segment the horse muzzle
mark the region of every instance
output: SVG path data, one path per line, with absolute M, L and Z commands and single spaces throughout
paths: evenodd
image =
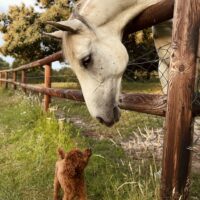
M 110 119 L 106 119 L 102 117 L 98 116 L 96 118 L 100 123 L 105 125 L 109 127 L 113 126 L 115 123 L 119 121 L 120 117 L 121 116 L 120 111 L 118 107 L 119 106 L 115 106 L 112 111 L 112 114 L 108 116 L 110 116 Z

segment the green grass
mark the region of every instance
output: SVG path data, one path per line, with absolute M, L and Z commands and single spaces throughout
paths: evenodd
M 60 108 L 60 110 L 64 111 L 68 119 L 72 118 L 78 121 L 81 119 L 82 123 L 79 127 L 83 131 L 87 132 L 88 131 L 97 132 L 106 137 L 116 137 L 120 139 L 124 138 L 125 139 L 129 139 L 126 137 L 133 136 L 133 131 L 137 131 L 139 126 L 140 129 L 148 128 L 153 130 L 162 128 L 163 122 L 163 118 L 161 117 L 129 111 L 122 110 L 121 115 L 120 121 L 111 128 L 107 128 L 103 125 L 99 124 L 96 120 L 92 119 L 84 103 L 81 103 L 63 99 L 53 98 L 51 106 L 55 106 Z M 122 91 L 128 93 L 152 93 L 156 94 L 161 93 L 161 89 L 159 81 L 153 80 L 155 81 L 142 81 L 132 82 L 122 81 Z M 56 82 L 57 83 L 52 83 L 52 87 L 59 88 L 81 89 L 80 88 L 79 84 L 71 82 L 70 83 Z
M 161 90 L 161 86 L 159 81 L 157 80 L 153 80 L 155 81 L 130 81 L 132 82 L 124 81 L 122 83 L 122 91 L 124 92 L 126 92 L 131 93 L 129 92 L 136 93 L 153 93 L 155 94 L 162 93 Z
M 79 121 L 83 122 L 79 125 L 79 129 L 80 127 L 82 131 L 88 132 L 86 131 L 91 131 L 103 135 L 101 136 L 109 137 L 113 138 L 114 136 L 115 140 L 125 138 L 123 139 L 128 139 L 128 137 L 133 135 L 133 131 L 138 131 L 138 127 L 142 129 L 142 130 L 146 128 L 155 130 L 161 128 L 163 124 L 163 118 L 161 117 L 129 111 L 121 110 L 121 116 L 120 121 L 110 128 L 104 126 L 97 122 L 97 120 L 93 119 L 90 115 L 84 103 L 76 102 L 68 100 L 58 99 L 52 99 L 52 106 L 56 106 L 60 110 L 62 110 L 67 118 L 67 119 L 71 119 L 75 121 Z
M 87 132 L 90 131 L 99 133 L 103 136 L 108 137 L 115 137 L 115 139 L 129 139 L 126 137 L 132 136 L 133 132 L 138 130 L 138 127 L 142 129 L 146 128 L 153 129 L 158 129 L 162 127 L 163 123 L 163 118 L 151 115 L 145 114 L 129 111 L 122 110 L 121 115 L 122 113 L 119 123 L 115 124 L 112 128 L 108 128 L 100 124 L 96 120 L 92 119 L 84 103 L 81 103 L 63 99 L 53 98 L 51 106 L 55 106 L 60 108 L 60 110 L 64 111 L 66 116 L 69 120 L 72 118 L 78 121 L 81 119 L 82 123 L 79 127 L 83 131 Z M 157 81 L 148 81 L 129 82 L 125 81 L 121 83 L 123 92 L 142 93 L 161 93 L 160 83 Z M 71 83 L 55 82 L 57 83 L 52 83 L 52 87 L 61 88 L 80 89 L 79 85 L 76 83 L 69 82 Z
M 161 88 L 160 84 L 158 80 L 153 80 L 155 81 L 139 81 L 135 82 L 133 81 L 131 82 L 127 81 L 123 81 L 122 84 L 122 91 L 125 92 L 146 93 L 161 93 Z M 80 87 L 79 83 L 75 82 L 53 82 L 52 84 L 52 88 L 65 88 L 76 89 L 80 89 Z M 44 86 L 44 84 L 43 84 L 37 84 L 35 85 Z
M 162 127 L 163 123 L 163 118 L 161 117 L 129 111 L 122 110 L 121 113 L 122 114 L 119 123 L 115 124 L 112 128 L 107 128 L 103 125 L 99 124 L 96 120 L 92 119 L 85 105 L 85 104 L 68 100 L 60 99 L 53 98 L 51 106 L 58 106 L 63 112 L 63 109 L 68 118 L 74 118 L 83 122 L 81 127 L 83 131 L 91 131 L 100 133 L 107 137 L 116 137 L 120 136 L 120 138 L 126 138 L 133 135 L 133 131 L 138 131 L 138 127 L 141 129 L 147 128 L 152 129 L 158 129 Z M 156 94 L 161 93 L 160 82 L 156 81 L 142 81 L 132 82 L 122 81 L 122 91 L 128 93 L 152 93 Z M 53 83 L 52 87 L 63 88 L 80 89 L 79 85 L 75 83 Z
M 53 82 L 52 84 L 52 88 L 62 88 L 67 89 L 65 88 L 76 89 L 80 89 L 80 87 L 79 83 L 75 82 Z M 35 84 L 39 86 L 44 86 L 44 84 Z
M 84 104 L 69 101 L 54 99 L 52 104 L 59 106 L 65 113 L 68 122 L 72 119 L 82 120 L 79 126 L 70 123 L 66 123 L 61 127 L 52 114 L 46 114 L 41 110 L 41 106 L 37 97 L 31 96 L 24 96 L 18 92 L 0 90 L 0 174 L 0 200 L 48 200 L 52 199 L 53 193 L 53 186 L 54 168 L 57 158 L 56 153 L 57 147 L 62 147 L 66 150 L 70 150 L 74 147 L 78 147 L 82 149 L 89 147 L 94 151 L 86 171 L 86 179 L 88 194 L 88 200 L 159 200 L 159 181 L 156 177 L 156 173 L 160 168 L 160 164 L 156 162 L 153 157 L 149 159 L 134 160 L 129 157 L 120 146 L 113 141 L 128 140 L 129 136 L 139 127 L 147 126 L 155 129 L 162 127 L 163 119 L 133 112 L 123 111 L 121 121 L 110 129 L 100 125 L 96 121 L 92 120 Z M 192 174 L 191 199 L 200 199 L 199 189 L 200 185 L 200 174 Z M 94 132 L 104 137 L 100 139 L 83 136 L 85 132 Z M 149 92 L 154 84 L 153 82 L 152 85 L 148 85 Z
M 63 130 L 59 130 L 58 122 L 52 117 L 43 113 L 37 101 L 17 95 L 13 96 L 8 93 L 1 93 L 0 104 L 1 109 L 0 118 L 0 147 L 1 151 L 0 158 L 1 167 L 0 176 L 0 199 L 8 200 L 37 199 L 51 199 L 49 194 L 52 193 L 52 185 L 54 165 L 56 154 L 56 149 L 60 146 L 66 147 L 64 149 L 69 149 L 75 145 L 75 141 L 68 136 L 71 132 L 76 133 L 76 130 L 70 125 L 66 125 Z M 51 117 L 50 121 L 48 117 Z
M 0 170 L 0 199 L 5 200 L 31 200 L 35 199 L 40 200 L 45 200 L 52 199 L 54 168 L 56 160 L 56 148 L 61 147 L 68 150 L 74 147 L 78 147 L 82 149 L 87 147 L 91 147 L 93 151 L 93 155 L 87 168 L 86 172 L 86 176 L 88 192 L 88 200 L 94 200 L 98 199 L 107 200 L 117 200 L 124 199 L 129 200 L 136 199 L 157 199 L 159 186 L 153 172 L 158 170 L 156 164 L 153 160 L 145 161 L 131 161 L 121 148 L 108 140 L 103 140 L 99 141 L 81 136 L 81 131 L 71 124 L 67 123 L 61 128 L 53 116 L 48 114 L 44 114 L 41 109 L 37 98 L 21 96 L 19 93 L 14 94 L 0 90 L 0 105 L 1 109 L 0 116 Z

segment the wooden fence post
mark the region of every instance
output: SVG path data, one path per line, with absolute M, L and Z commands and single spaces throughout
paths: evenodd
M 179 199 L 184 200 L 188 199 L 190 183 L 189 175 L 190 173 L 191 157 L 191 153 L 188 148 L 192 143 L 192 124 L 193 120 L 192 113 L 192 103 L 194 94 L 195 76 L 195 72 L 197 57 L 197 52 L 200 17 L 200 0 L 190 0 L 184 1 L 180 0 L 176 0 L 175 5 L 173 26 L 172 49 L 169 78 L 166 120 L 166 132 L 164 140 L 161 187 L 161 199 L 164 200 Z
M 26 82 L 26 72 L 27 71 L 23 70 L 21 72 L 21 83 L 25 84 Z M 23 88 L 23 91 L 26 92 L 26 88 Z
M 7 81 L 8 77 L 8 72 L 5 72 L 5 78 Z M 5 82 L 5 89 L 9 88 L 8 87 L 8 82 Z
M 50 88 L 51 88 L 51 64 L 47 64 L 49 65 L 44 65 L 45 71 L 44 83 L 45 87 Z M 51 96 L 49 95 L 44 95 L 44 110 L 47 112 L 49 108 L 49 105 L 51 100 Z
M 15 70 L 13 73 L 13 82 L 16 82 L 17 80 L 17 72 Z M 15 83 L 13 83 L 13 89 L 16 90 L 16 88 L 17 88 Z
M 2 73 L 0 73 L 0 79 L 2 79 Z M 2 86 L 2 81 L 0 81 L 0 86 Z

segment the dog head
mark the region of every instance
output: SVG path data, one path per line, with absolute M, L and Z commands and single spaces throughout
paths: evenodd
M 73 177 L 77 177 L 82 176 L 80 175 L 84 173 L 83 172 L 88 163 L 89 159 L 92 154 L 92 153 L 91 149 L 86 149 L 83 151 L 82 151 L 78 149 L 71 150 L 70 152 L 66 153 L 62 149 L 58 149 L 59 158 L 64 159 L 65 166 L 66 168 L 66 172 L 69 176 Z

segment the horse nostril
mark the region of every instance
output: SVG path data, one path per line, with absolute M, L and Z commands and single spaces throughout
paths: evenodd
M 96 118 L 99 122 L 103 124 L 104 122 L 104 120 L 100 117 L 96 117 Z
M 105 124 L 106 126 L 111 127 L 114 123 L 115 121 L 114 120 L 110 121 L 106 121 L 102 118 L 100 117 L 96 117 L 96 118 L 101 124 Z
M 113 113 L 115 122 L 119 121 L 120 116 L 120 112 L 118 107 L 116 105 L 113 109 Z

